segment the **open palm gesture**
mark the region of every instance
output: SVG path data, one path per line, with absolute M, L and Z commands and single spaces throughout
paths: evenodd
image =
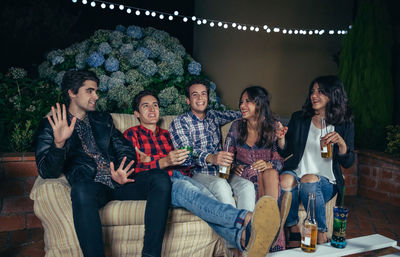
M 64 104 L 62 106 L 62 111 L 59 103 L 55 103 L 57 108 L 56 110 L 53 105 L 51 108 L 52 114 L 52 116 L 48 115 L 47 118 L 53 130 L 54 138 L 54 142 L 57 148 L 62 148 L 64 145 L 66 140 L 72 135 L 76 121 L 76 117 L 73 118 L 70 125 L 68 125 L 66 108 Z
M 111 175 L 113 180 L 122 185 L 130 182 L 134 182 L 134 179 L 129 179 L 128 177 L 133 173 L 134 169 L 135 168 L 130 169 L 134 162 L 133 160 L 129 162 L 127 166 L 124 168 L 127 157 L 124 157 L 118 169 L 116 171 L 114 168 L 114 163 L 112 162 L 110 162 Z

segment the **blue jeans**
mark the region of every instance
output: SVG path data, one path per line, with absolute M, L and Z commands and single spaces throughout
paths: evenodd
M 100 183 L 87 179 L 82 180 L 71 185 L 71 195 L 74 223 L 75 228 L 82 251 L 85 257 L 100 257 L 105 256 L 102 237 L 102 227 L 99 213 L 99 209 L 106 205 L 109 201 L 116 200 L 147 200 L 145 215 L 145 229 L 144 242 L 142 252 L 142 256 L 161 257 L 162 241 L 165 230 L 170 203 L 171 182 L 167 172 L 159 169 L 154 169 L 136 174 L 135 178 L 135 182 L 126 184 L 116 189 L 112 189 Z
M 171 202 L 173 207 L 181 207 L 186 209 L 207 222 L 214 230 L 218 234 L 231 244 L 242 250 L 240 241 L 242 232 L 245 228 L 243 225 L 244 219 L 248 211 L 238 209 L 229 204 L 225 204 L 218 201 L 208 189 L 204 186 L 190 177 L 182 175 L 179 171 L 173 171 L 172 180 Z
M 298 224 L 299 220 L 298 214 L 299 202 L 299 197 L 307 211 L 308 197 L 309 193 L 314 192 L 316 195 L 316 204 L 315 213 L 319 231 L 324 232 L 328 231 L 326 224 L 326 211 L 325 204 L 331 199 L 332 199 L 337 192 L 337 189 L 335 185 L 329 182 L 329 180 L 325 177 L 317 175 L 319 179 L 317 182 L 307 183 L 301 183 L 300 179 L 294 171 L 284 171 L 279 175 L 285 174 L 289 174 L 293 176 L 297 181 L 297 185 L 291 190 L 292 194 L 292 201 L 291 206 L 286 222 L 285 226 L 290 227 Z M 282 196 L 284 191 L 282 190 Z

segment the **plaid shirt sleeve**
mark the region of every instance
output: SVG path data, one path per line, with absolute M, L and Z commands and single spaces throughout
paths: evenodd
M 241 117 L 242 116 L 241 112 L 237 111 L 229 110 L 227 111 L 214 111 L 215 116 L 217 117 L 217 121 L 220 127 L 232 121 Z
M 140 133 L 138 129 L 137 128 L 139 127 L 132 127 L 134 128 L 127 129 L 124 133 L 125 138 L 130 142 L 131 142 L 133 146 L 137 148 L 148 156 L 150 156 L 151 160 L 150 162 L 141 162 L 139 153 L 136 150 L 137 157 L 137 161 L 135 169 L 135 173 L 139 173 L 139 172 L 153 169 L 158 168 L 159 168 L 159 165 L 158 160 L 163 157 L 156 155 L 151 155 L 152 147 L 152 145 L 150 144 L 147 136 Z

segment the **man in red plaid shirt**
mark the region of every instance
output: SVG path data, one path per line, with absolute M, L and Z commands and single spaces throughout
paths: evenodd
M 157 168 L 167 170 L 172 180 L 171 202 L 173 207 L 179 207 L 184 208 L 206 221 L 219 235 L 242 251 L 247 250 L 248 256 L 261 257 L 266 255 L 278 231 L 280 220 L 279 211 L 275 200 L 267 195 L 259 200 L 253 213 L 243 209 L 238 209 L 229 204 L 219 202 L 208 189 L 188 176 L 187 171 L 188 167 L 181 166 L 188 157 L 190 152 L 185 149 L 174 150 L 169 131 L 160 128 L 157 124 L 159 120 L 159 99 L 153 92 L 145 90 L 136 95 L 134 101 L 134 115 L 140 120 L 140 125 L 126 130 L 124 135 L 136 149 L 137 155 L 137 164 L 135 168 L 135 173 L 145 172 L 150 169 Z

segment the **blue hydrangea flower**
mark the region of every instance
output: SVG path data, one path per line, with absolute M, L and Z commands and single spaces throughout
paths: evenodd
M 111 46 L 106 42 L 102 42 L 98 47 L 98 49 L 97 49 L 99 53 L 104 55 L 105 54 L 109 54 L 112 50 Z
M 145 53 L 142 51 L 134 51 L 132 54 L 127 57 L 128 61 L 132 67 L 136 67 L 143 63 L 145 59 L 146 60 L 147 59 Z
M 86 65 L 87 56 L 86 53 L 80 53 L 75 56 L 75 67 L 78 69 L 84 69 Z
M 108 85 L 109 77 L 106 75 L 102 75 L 100 76 L 99 77 L 99 90 L 103 92 L 109 91 L 108 90 Z
M 169 87 L 162 90 L 160 92 L 158 95 L 160 101 L 160 105 L 164 107 L 168 107 L 167 106 L 172 104 L 179 96 L 179 92 L 178 92 L 177 88 L 173 87 Z
M 53 66 L 64 62 L 64 60 L 65 60 L 63 56 L 54 56 L 51 60 Z
M 58 72 L 56 76 L 55 76 L 53 81 L 61 88 L 61 83 L 65 73 L 67 72 L 65 71 L 62 71 Z
M 216 84 L 212 81 L 208 84 L 210 85 L 210 89 L 214 91 L 215 89 L 216 91 Z
M 119 61 L 117 59 L 113 57 L 109 57 L 105 62 L 105 70 L 111 72 L 113 72 L 118 71 L 119 67 Z
M 151 60 L 147 60 L 149 59 L 146 60 L 145 59 L 139 67 L 139 71 L 145 75 L 149 77 L 151 77 L 156 73 L 158 69 L 156 64 Z
M 192 75 L 200 75 L 201 69 L 201 64 L 195 61 L 193 61 L 189 63 L 188 68 L 188 72 Z
M 120 47 L 119 51 L 123 56 L 127 56 L 131 54 L 133 52 L 133 48 L 134 48 L 132 44 L 124 44 Z
M 132 25 L 127 28 L 126 34 L 131 37 L 137 39 L 138 39 L 142 38 L 143 32 L 142 34 L 142 29 L 140 27 L 136 26 L 134 26 Z
M 125 32 L 126 29 L 125 26 L 121 25 L 117 25 L 116 28 L 116 30 L 121 32 Z
M 124 86 L 124 81 L 117 78 L 112 78 L 110 77 L 108 81 L 108 89 L 110 90 L 114 88 L 115 87 L 120 86 Z
M 147 59 L 148 57 L 149 59 L 150 53 L 149 49 L 148 49 L 144 47 L 140 47 L 136 49 L 138 50 L 136 51 L 140 51 L 144 53 Z
M 87 60 L 87 62 L 90 67 L 94 67 L 96 68 L 100 66 L 104 63 L 105 60 L 103 55 L 97 52 L 92 52 L 89 56 Z
M 126 77 L 124 73 L 120 71 L 115 71 L 117 72 L 113 72 L 111 75 L 111 78 L 115 78 L 120 80 L 123 81 L 124 84 L 125 82 Z

